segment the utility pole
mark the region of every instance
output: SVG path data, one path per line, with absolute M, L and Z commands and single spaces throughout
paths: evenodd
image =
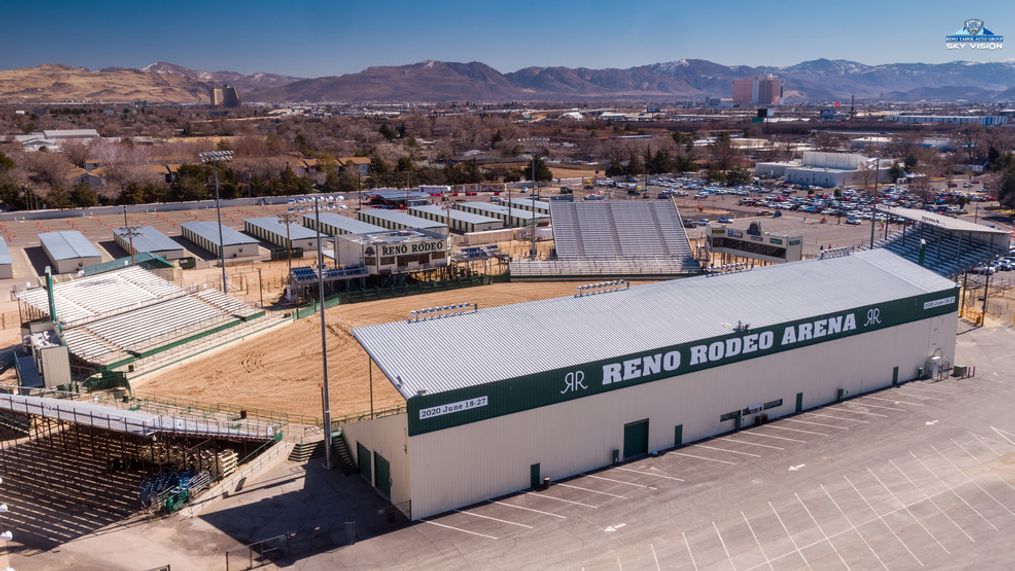
M 131 226 L 128 222 L 126 205 L 123 205 L 124 227 L 123 226 L 124 235 L 128 237 L 131 261 L 131 265 L 135 264 L 136 261 L 134 243 L 133 241 L 134 237 L 142 235 L 141 229 L 140 225 Z
M 292 254 L 292 247 L 290 226 L 292 223 L 300 221 L 301 214 L 297 212 L 288 211 L 277 215 L 277 218 L 280 223 L 285 225 L 287 242 L 286 246 L 287 250 L 287 269 L 291 275 L 292 268 L 291 264 Z

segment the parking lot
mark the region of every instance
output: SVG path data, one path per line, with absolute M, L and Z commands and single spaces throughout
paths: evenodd
M 973 359 L 979 370 L 976 378 L 909 383 L 618 466 L 553 483 L 550 489 L 521 492 L 419 522 L 411 527 L 298 563 L 301 569 L 370 566 L 462 568 L 691 569 L 895 569 L 997 567 L 1015 560 L 1006 548 L 1015 527 L 1015 422 L 1003 403 L 1015 392 L 1000 357 L 975 342 L 989 334 L 996 343 L 1015 341 L 1010 330 L 978 330 L 963 336 L 961 358 Z

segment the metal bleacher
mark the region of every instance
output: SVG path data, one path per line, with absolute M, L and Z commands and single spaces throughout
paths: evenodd
M 173 348 L 174 353 L 203 337 L 221 335 L 220 331 L 262 317 L 264 312 L 214 289 L 183 288 L 141 268 L 130 267 L 107 273 L 55 284 L 53 292 L 61 338 L 75 358 L 96 367 L 114 369 L 128 365 L 134 370 L 134 362 Z M 49 316 L 48 294 L 44 287 L 19 293 L 20 300 L 44 318 Z
M 973 238 L 968 234 L 949 232 L 933 226 L 918 223 L 902 232 L 895 232 L 887 238 L 875 242 L 876 247 L 882 247 L 914 263 L 920 263 L 921 240 L 925 240 L 923 263 L 925 267 L 945 277 L 952 277 L 971 268 L 988 262 L 1004 250 Z
M 607 277 L 669 277 L 697 272 L 700 268 L 692 253 L 691 247 L 678 212 L 673 202 L 668 200 L 624 201 L 550 202 L 551 222 L 556 251 L 556 260 L 518 260 L 511 262 L 511 276 L 524 278 L 579 277 L 584 276 Z

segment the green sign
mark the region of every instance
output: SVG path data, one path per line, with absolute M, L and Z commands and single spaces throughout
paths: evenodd
M 699 371 L 850 336 L 861 334 L 955 312 L 957 308 L 955 289 L 936 292 L 755 329 L 746 324 L 728 334 L 636 353 L 439 393 L 416 396 L 407 399 L 409 436 L 413 436 L 478 421 Z

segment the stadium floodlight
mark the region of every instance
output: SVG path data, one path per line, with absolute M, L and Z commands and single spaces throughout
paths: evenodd
M 0 503 L 0 513 L 6 513 L 10 510 L 9 509 L 6 503 Z
M 325 431 L 325 469 L 329 471 L 332 467 L 332 441 L 329 378 L 327 355 L 327 347 L 325 309 L 324 264 L 320 216 L 320 210 L 346 209 L 343 195 L 315 195 L 311 197 L 302 197 L 289 200 L 286 214 L 280 216 L 280 220 L 287 215 L 300 216 L 313 212 L 315 218 L 317 253 L 318 300 L 320 305 L 320 332 L 321 336 L 323 381 L 322 390 L 322 418 Z
M 9 542 L 13 540 L 13 533 L 9 530 L 0 533 L 0 540 L 7 541 Z
M 199 158 L 203 164 L 211 164 L 214 180 L 215 198 L 215 202 L 217 218 L 220 250 L 219 254 L 222 277 L 222 288 L 224 294 L 228 294 L 228 288 L 224 258 L 224 244 L 221 214 L 219 185 L 217 164 L 222 161 L 230 161 L 233 157 L 233 151 L 213 151 L 209 152 L 198 153 Z

